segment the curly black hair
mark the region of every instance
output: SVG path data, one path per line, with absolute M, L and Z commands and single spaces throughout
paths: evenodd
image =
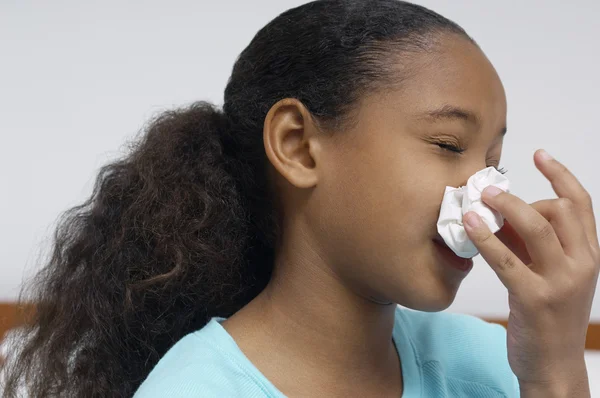
M 473 41 L 457 24 L 424 7 L 397 0 L 319 0 L 285 11 L 262 28 L 238 57 L 225 90 L 223 110 L 203 101 L 157 115 L 130 145 L 129 155 L 100 168 L 90 199 L 62 214 L 48 261 L 19 300 L 24 301 L 26 291 L 36 308 L 19 344 L 18 356 L 6 362 L 3 396 L 16 397 L 23 386 L 31 397 L 130 397 L 167 350 L 183 336 L 204 326 L 213 316 L 229 317 L 253 299 L 269 282 L 281 223 L 267 170 L 268 164 L 262 140 L 263 121 L 270 107 L 283 98 L 296 98 L 304 104 L 323 130 L 343 132 L 360 97 L 395 86 L 411 76 L 407 69 L 399 74 L 396 66 L 413 54 L 430 51 L 439 34 L 456 34 Z

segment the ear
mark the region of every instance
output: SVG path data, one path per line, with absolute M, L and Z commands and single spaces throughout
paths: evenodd
M 266 116 L 264 124 L 263 139 L 266 153 L 269 160 L 276 170 L 292 185 L 299 188 L 309 188 L 315 186 L 318 180 L 318 158 L 321 149 L 318 131 L 309 112 L 303 104 L 296 99 L 286 98 L 273 105 Z

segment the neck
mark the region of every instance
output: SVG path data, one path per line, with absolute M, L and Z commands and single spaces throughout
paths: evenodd
M 281 262 L 273 276 L 272 280 L 259 298 L 263 312 L 263 321 L 278 334 L 289 335 L 289 342 L 296 342 L 301 350 L 311 356 L 318 352 L 325 360 L 346 365 L 364 366 L 370 364 L 377 367 L 390 351 L 394 321 L 395 304 L 380 304 L 363 297 L 348 289 L 336 275 L 308 262 L 303 263 L 303 267 L 292 266 L 290 262 Z M 309 354 L 307 350 L 316 351 Z
M 260 352 L 267 348 L 271 362 L 288 364 L 291 357 L 305 369 L 317 369 L 320 377 L 335 380 L 337 385 L 349 379 L 354 385 L 389 385 L 400 381 L 400 370 L 398 356 L 392 341 L 395 310 L 395 304 L 381 304 L 360 295 L 353 291 L 332 271 L 312 245 L 300 243 L 296 239 L 292 244 L 284 244 L 279 252 L 271 281 L 260 295 L 230 319 L 228 329 L 251 361 L 260 361 Z M 236 330 L 241 331 L 234 323 L 241 324 L 242 317 L 252 321 L 246 323 L 242 332 L 236 336 Z M 260 340 L 266 343 L 261 347 Z M 278 362 L 275 357 L 282 358 Z

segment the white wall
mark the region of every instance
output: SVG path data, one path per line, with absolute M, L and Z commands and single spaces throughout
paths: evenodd
M 74 0 L 0 2 L 0 300 L 14 300 L 23 277 L 31 275 L 48 246 L 58 214 L 88 197 L 98 168 L 119 153 L 123 142 L 134 135 L 154 112 L 204 98 L 221 105 L 223 90 L 235 59 L 259 28 L 281 12 L 303 2 L 288 0 L 221 1 L 175 0 L 82 2 Z M 597 120 L 599 101 L 600 26 L 595 19 L 600 13 L 600 2 L 589 0 L 566 2 L 558 0 L 533 1 L 421 0 L 423 4 L 458 22 L 479 42 L 497 68 L 507 90 L 509 106 L 509 133 L 506 139 L 502 165 L 508 168 L 514 192 L 529 202 L 554 196 L 549 184 L 532 164 L 533 151 L 542 146 L 572 169 L 593 195 L 595 208 L 600 210 L 600 183 L 593 176 L 600 140 Z M 451 310 L 504 318 L 508 312 L 505 290 L 487 265 L 479 257 L 474 270 L 467 278 Z M 596 297 L 592 318 L 600 322 L 600 298 Z

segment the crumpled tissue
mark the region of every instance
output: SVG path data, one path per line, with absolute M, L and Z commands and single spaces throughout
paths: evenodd
M 493 234 L 501 229 L 504 223 L 504 219 L 502 215 L 485 204 L 481 198 L 483 190 L 488 186 L 493 185 L 509 193 L 509 180 L 494 167 L 488 167 L 476 173 L 468 179 L 467 185 L 458 188 L 446 186 L 443 198 L 437 225 L 438 232 L 451 250 L 458 256 L 464 258 L 471 258 L 478 254 L 478 250 L 468 237 L 462 222 L 463 215 L 470 211 L 474 211 L 479 214 Z

